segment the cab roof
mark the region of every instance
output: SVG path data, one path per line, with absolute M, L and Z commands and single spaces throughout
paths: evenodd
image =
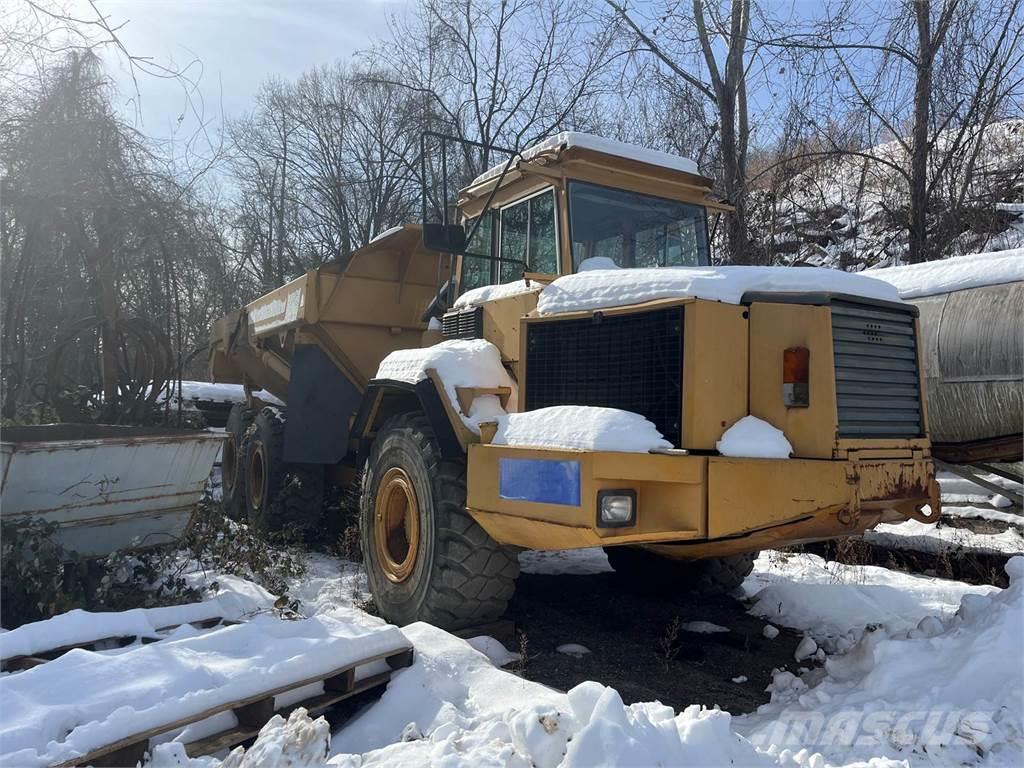
M 705 195 L 711 192 L 712 180 L 701 175 L 696 162 L 688 158 L 591 134 L 567 131 L 559 133 L 524 150 L 512 158 L 497 164 L 478 176 L 459 193 L 460 202 L 467 202 L 490 194 L 500 177 L 502 189 L 529 175 L 538 174 L 545 176 L 557 175 L 571 178 L 586 170 L 607 172 L 689 188 L 698 195 Z M 502 177 L 507 164 L 509 168 Z

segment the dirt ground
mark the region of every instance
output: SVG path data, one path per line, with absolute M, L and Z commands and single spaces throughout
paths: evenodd
M 773 641 L 762 636 L 764 621 L 748 615 L 743 604 L 729 597 L 703 598 L 691 595 L 634 592 L 613 573 L 589 575 L 542 575 L 523 573 L 517 583 L 517 590 L 506 617 L 515 622 L 515 632 L 525 638 L 528 659 L 521 671 L 526 678 L 563 690 L 590 679 L 617 688 L 626 703 L 655 700 L 677 708 L 696 703 L 712 707 L 717 705 L 736 714 L 751 712 L 770 698 L 765 691 L 775 667 L 797 668 L 793 654 L 801 636 L 783 629 Z M 704 635 L 680 629 L 673 640 L 670 627 L 678 616 L 679 622 L 704 621 L 727 627 L 730 631 Z M 555 651 L 558 646 L 570 643 L 582 644 L 592 652 L 578 658 Z M 748 678 L 739 684 L 731 680 L 741 676 Z M 509 650 L 519 650 L 513 640 Z

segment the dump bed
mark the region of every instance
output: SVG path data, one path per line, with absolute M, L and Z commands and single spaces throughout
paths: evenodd
M 381 360 L 393 350 L 420 346 L 427 325 L 422 319 L 425 309 L 449 274 L 448 257 L 423 247 L 420 225 L 408 224 L 389 231 L 354 253 L 345 267 L 335 262 L 314 269 L 218 320 L 211 330 L 209 353 L 211 375 L 215 382 L 239 383 L 267 390 L 287 403 L 295 354 L 304 347 L 316 347 L 320 352 L 306 356 L 320 360 L 320 375 L 325 360 L 359 392 L 373 376 Z

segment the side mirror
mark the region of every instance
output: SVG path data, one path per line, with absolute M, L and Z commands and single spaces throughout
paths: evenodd
M 456 224 L 424 223 L 423 228 L 423 243 L 425 248 L 443 253 L 460 254 L 465 253 L 466 243 L 466 232 L 464 226 Z

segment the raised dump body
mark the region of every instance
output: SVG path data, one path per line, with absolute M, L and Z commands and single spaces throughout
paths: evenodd
M 421 226 L 410 224 L 389 231 L 354 253 L 345 267 L 334 262 L 311 271 L 217 321 L 211 331 L 209 351 L 211 377 L 217 382 L 236 383 L 267 390 L 288 405 L 300 402 L 304 407 L 290 410 L 284 438 L 284 460 L 329 465 L 341 461 L 349 449 L 349 425 L 357 410 L 368 381 L 374 376 L 382 358 L 394 350 L 420 346 L 428 323 L 422 318 L 440 283 L 449 278 L 449 259 L 422 247 Z
M 727 212 L 692 162 L 580 134 L 562 134 L 516 156 L 459 191 L 458 224 L 438 229 L 406 225 L 356 252 L 349 265 L 317 269 L 218 321 L 210 337 L 213 378 L 266 388 L 286 404 L 268 408 L 255 397 L 229 414 L 224 461 L 225 507 L 256 525 L 320 530 L 323 492 L 327 478 L 359 498 L 360 544 L 376 606 L 393 623 L 426 620 L 447 627 L 481 624 L 501 616 L 515 587 L 518 548 L 558 549 L 603 545 L 617 573 L 640 580 L 668 579 L 683 589 L 733 589 L 749 574 L 759 548 L 860 533 L 878 523 L 937 519 L 939 502 L 922 387 L 917 310 L 883 282 L 827 269 L 710 268 L 709 216 Z M 776 434 L 777 449 L 769 455 L 719 450 L 723 435 L 743 420 Z M 581 427 L 625 418 L 654 437 L 640 448 Z M 554 421 L 584 434 L 576 442 L 545 437 Z

